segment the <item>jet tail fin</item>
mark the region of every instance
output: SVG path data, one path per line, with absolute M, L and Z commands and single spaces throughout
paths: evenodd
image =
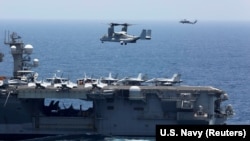
M 150 40 L 151 38 L 151 30 L 149 29 L 150 30 L 143 29 L 140 36 L 140 39 L 145 40 Z
M 151 38 L 151 30 L 147 30 L 146 36 L 145 39 L 150 40 Z
M 137 78 L 140 79 L 142 79 L 143 75 L 142 77 L 142 73 L 139 73 Z
M 182 82 L 181 78 L 181 74 L 174 74 L 172 78 L 174 83 L 178 83 Z

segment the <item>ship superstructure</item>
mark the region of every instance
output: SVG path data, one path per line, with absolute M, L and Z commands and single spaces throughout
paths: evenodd
M 67 135 L 92 135 L 115 136 L 154 136 L 156 125 L 196 124 L 209 125 L 220 124 L 218 125 L 226 124 L 227 119 L 234 114 L 232 106 L 223 104 L 224 101 L 228 100 L 228 95 L 222 90 L 209 86 L 167 85 L 144 85 L 135 83 L 119 85 L 107 85 L 100 87 L 93 83 L 92 87 L 85 87 L 83 83 L 78 83 L 78 86 L 73 88 L 62 86 L 58 87 L 48 86 L 43 88 L 39 82 L 34 85 L 8 85 L 0 87 L 0 139 L 6 139 L 7 137 L 30 136 Z M 23 75 L 19 75 L 20 70 L 30 71 L 31 66 L 37 66 L 37 60 L 32 64 L 26 65 L 26 59 L 23 54 L 29 52 L 30 46 L 25 46 L 18 39 L 22 38 L 13 33 L 10 41 L 4 42 L 10 46 L 14 61 L 13 77 L 20 80 Z M 77 108 L 72 105 L 71 106 L 62 108 L 58 99 L 76 99 L 92 103 L 90 107 L 86 108 L 81 105 Z M 55 99 L 49 101 L 47 105 L 44 102 L 48 99 Z

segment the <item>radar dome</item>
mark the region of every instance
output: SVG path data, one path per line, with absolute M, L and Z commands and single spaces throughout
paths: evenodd
M 33 62 L 34 67 L 37 67 L 39 64 L 39 60 L 38 59 L 34 59 Z
M 144 98 L 143 95 L 142 91 L 141 93 L 141 88 L 138 86 L 131 86 L 129 90 L 129 99 L 132 100 L 139 100 Z
M 24 50 L 26 54 L 31 54 L 33 50 L 33 46 L 29 44 L 27 44 L 26 46 L 25 44 Z
M 12 45 L 14 46 L 11 46 L 11 52 L 12 54 L 16 53 L 16 46 Z
M 133 93 L 133 92 L 136 93 L 140 93 L 141 91 L 140 87 L 136 86 L 131 86 L 129 90 L 129 91 Z
M 229 98 L 228 97 L 228 93 L 227 95 L 226 93 L 222 95 L 221 98 L 223 100 L 228 100 Z

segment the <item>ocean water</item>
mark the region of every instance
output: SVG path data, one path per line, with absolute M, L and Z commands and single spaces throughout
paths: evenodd
M 13 61 L 11 56 L 9 47 L 4 44 L 4 32 L 8 30 L 11 32 L 16 32 L 21 36 L 24 43 L 33 45 L 34 49 L 31 58 L 38 58 L 40 62 L 39 67 L 33 69 L 38 72 L 40 80 L 51 76 L 58 70 L 59 70 L 72 81 L 82 77 L 86 74 L 97 78 L 103 76 L 108 76 L 108 73 L 118 74 L 119 79 L 126 76 L 135 77 L 140 73 L 146 74 L 148 78 L 159 77 L 170 77 L 177 72 L 182 75 L 183 84 L 188 85 L 212 86 L 223 90 L 228 93 L 229 99 L 225 104 L 232 104 L 235 112 L 234 116 L 228 120 L 227 124 L 250 124 L 250 101 L 250 89 L 249 85 L 250 77 L 250 23 L 244 22 L 209 22 L 201 21 L 194 25 L 185 24 L 181 24 L 177 22 L 135 21 L 134 25 L 128 27 L 128 33 L 135 35 L 139 35 L 142 29 L 152 29 L 152 40 L 139 40 L 135 43 L 124 45 L 117 43 L 109 42 L 101 43 L 100 37 L 107 33 L 108 23 L 100 21 L 0 21 L 0 51 L 5 54 L 3 61 L 0 65 L 0 75 L 11 76 L 12 74 Z M 110 140 L 127 140 L 115 138 Z M 116 27 L 115 30 L 119 31 L 121 27 Z M 132 140 L 145 140 L 143 139 L 129 139 Z

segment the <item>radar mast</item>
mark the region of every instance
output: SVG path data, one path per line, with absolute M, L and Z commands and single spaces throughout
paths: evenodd
M 32 64 L 31 61 L 30 54 L 32 54 L 33 48 L 33 46 L 29 44 L 27 44 L 25 45 L 21 39 L 21 35 L 20 37 L 16 32 L 12 32 L 11 35 L 8 31 L 7 36 L 5 31 L 5 36 L 4 43 L 10 47 L 14 62 L 13 77 L 17 79 L 21 79 L 20 78 L 28 73 L 31 73 L 31 71 L 30 71 L 32 67 L 37 67 L 39 62 L 39 59 L 34 59 Z

